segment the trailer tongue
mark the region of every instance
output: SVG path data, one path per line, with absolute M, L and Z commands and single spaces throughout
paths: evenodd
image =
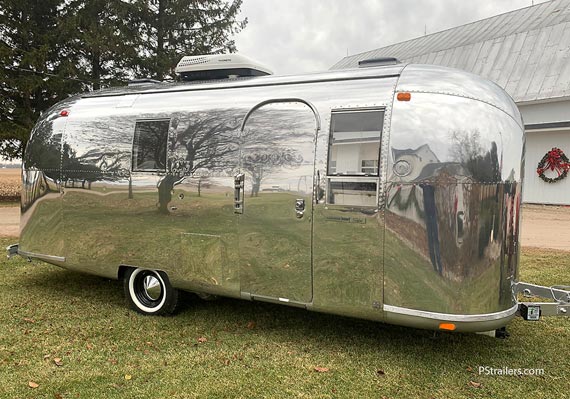
M 530 321 L 535 321 L 539 320 L 540 316 L 570 316 L 570 286 L 555 286 L 549 287 L 536 285 L 523 282 L 520 282 L 513 285 L 513 290 L 515 295 L 521 293 L 526 298 L 539 298 L 552 300 L 549 302 L 519 302 L 519 315 L 524 319 Z

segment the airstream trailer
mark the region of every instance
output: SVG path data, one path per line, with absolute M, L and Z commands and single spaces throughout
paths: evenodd
M 503 328 L 520 310 L 529 321 L 542 314 L 565 314 L 570 307 L 568 290 L 518 283 L 520 214 L 524 129 L 517 106 L 499 86 L 472 74 L 437 66 L 381 62 L 363 62 L 360 68 L 296 76 L 269 76 L 267 70 L 239 65 L 240 78 L 218 79 L 231 74 L 231 65 L 217 66 L 216 80 L 171 83 L 149 82 L 77 95 L 46 111 L 34 128 L 24 157 L 20 243 L 8 248 L 9 253 L 40 260 L 68 269 L 123 280 L 129 306 L 144 314 L 162 314 L 174 311 L 180 289 L 196 293 L 278 303 L 318 311 L 420 328 L 478 332 Z M 555 302 L 535 305 L 518 303 L 517 294 L 553 295 Z M 211 59 L 187 59 L 187 81 L 208 76 L 189 72 Z

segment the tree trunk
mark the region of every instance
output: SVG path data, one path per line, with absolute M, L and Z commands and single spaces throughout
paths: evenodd
M 132 199 L 134 198 L 133 195 L 132 178 L 132 177 L 133 176 L 129 175 L 128 196 L 128 199 Z
M 156 66 L 157 75 L 156 78 L 158 80 L 163 80 L 164 76 L 163 66 L 164 48 L 164 23 L 166 0 L 159 0 L 158 3 L 157 28 L 157 43 Z
M 93 90 L 97 90 L 101 88 L 100 80 L 101 74 L 101 57 L 100 52 L 98 48 L 93 49 L 92 64 L 92 70 Z

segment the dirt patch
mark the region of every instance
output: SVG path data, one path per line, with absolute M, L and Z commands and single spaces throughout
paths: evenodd
M 521 241 L 523 247 L 530 247 L 549 248 L 570 251 L 570 207 L 564 206 L 534 205 L 524 205 L 522 212 L 522 220 Z
M 19 200 L 20 196 L 21 188 L 21 173 L 20 169 L 12 168 L 7 168 L 3 169 L 0 169 L 0 201 L 15 201 Z
M 16 237 L 19 235 L 20 207 L 0 207 L 0 237 L 5 236 L 12 236 Z

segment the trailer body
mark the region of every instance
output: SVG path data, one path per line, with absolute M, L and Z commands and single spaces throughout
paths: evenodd
M 402 64 L 297 76 L 265 77 L 198 83 L 147 84 L 73 96 L 45 112 L 34 129 L 24 157 L 20 255 L 39 259 L 68 269 L 116 279 L 124 277 L 129 270 L 161 271 L 173 288 L 206 294 L 279 303 L 318 311 L 422 328 L 462 331 L 487 331 L 503 327 L 516 315 L 518 304 L 514 288 L 518 281 L 520 212 L 524 134 L 522 119 L 512 99 L 495 84 L 470 73 L 436 66 Z M 142 288 L 159 283 L 146 275 Z

